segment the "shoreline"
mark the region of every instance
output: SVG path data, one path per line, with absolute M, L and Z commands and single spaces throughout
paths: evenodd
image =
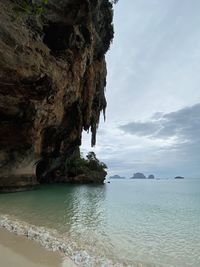
M 36 246 L 39 254 L 42 255 L 47 253 L 52 256 L 56 263 L 53 264 L 53 266 L 49 265 L 43 265 L 39 262 L 34 266 L 34 255 L 32 261 L 28 264 L 22 264 L 18 266 L 10 264 L 4 264 L 4 267 L 24 267 L 28 266 L 33 267 L 66 267 L 89 266 L 119 266 L 117 267 L 124 266 L 115 262 L 115 264 L 110 260 L 103 257 L 99 257 L 91 256 L 88 252 L 83 249 L 82 250 L 78 250 L 74 247 L 73 243 L 71 243 L 56 231 L 48 228 L 34 225 L 19 220 L 13 216 L 9 215 L 4 215 L 0 214 L 0 257 L 4 257 L 4 261 L 7 261 L 13 257 L 17 263 L 20 258 L 23 262 L 27 255 L 33 255 L 38 252 L 34 252 Z M 12 249 L 15 252 L 16 248 L 20 247 L 23 242 L 28 244 L 28 246 L 18 254 L 12 253 Z M 8 246 L 9 251 L 5 248 L 6 240 L 10 241 L 8 240 L 12 239 L 12 242 L 8 243 L 7 248 Z M 7 259 L 2 251 L 5 251 L 5 255 L 7 252 Z M 2 238 L 3 234 L 5 236 L 7 232 L 7 237 Z
M 7 228 L 0 227 L 0 253 L 1 263 L 3 267 L 28 267 L 26 266 L 33 267 L 78 267 L 72 260 L 61 253 L 57 251 L 50 251 L 40 245 L 37 241 L 31 240 L 25 236 L 16 234 L 6 229 Z

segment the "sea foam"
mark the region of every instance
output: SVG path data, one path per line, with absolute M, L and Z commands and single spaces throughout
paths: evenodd
M 12 216 L 4 215 L 0 215 L 0 227 L 5 229 L 17 235 L 25 236 L 29 239 L 37 242 L 43 247 L 50 251 L 57 251 L 61 253 L 65 256 L 69 258 L 79 266 L 86 267 L 98 267 L 96 266 L 103 267 L 121 267 L 125 266 L 121 264 L 115 264 L 110 260 L 99 257 L 99 256 L 95 257 L 88 254 L 85 250 L 79 251 L 74 250 L 74 246 L 69 243 L 66 243 L 66 240 L 63 238 L 54 230 L 36 226 L 30 224 L 19 220 Z M 137 267 L 132 265 L 127 266 L 125 267 Z

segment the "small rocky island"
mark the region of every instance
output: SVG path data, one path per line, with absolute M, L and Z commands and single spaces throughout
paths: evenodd
M 110 176 L 109 179 L 124 179 L 126 178 L 118 175 L 112 175 L 114 176 Z
M 152 174 L 148 175 L 148 177 L 146 177 L 143 173 L 137 172 L 138 173 L 134 173 L 132 177 L 129 179 L 155 179 L 155 176 Z
M 185 178 L 181 176 L 177 176 L 173 179 L 183 179 Z
M 134 173 L 132 177 L 129 179 L 146 179 L 146 177 L 143 173 L 137 172 L 138 173 Z
M 152 174 L 151 173 L 148 177 L 148 179 L 155 179 L 155 176 Z

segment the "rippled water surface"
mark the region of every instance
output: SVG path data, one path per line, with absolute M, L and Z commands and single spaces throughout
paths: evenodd
M 183 180 L 131 180 L 113 181 L 109 184 L 96 186 L 84 185 L 80 186 L 76 185 L 54 185 L 44 186 L 35 191 L 0 195 L 0 214 L 14 215 L 19 220 L 39 226 L 42 226 L 57 230 L 59 234 L 77 250 L 83 250 L 93 257 L 112 260 L 114 264 L 118 263 L 124 266 L 153 266 L 200 267 L 200 180 L 196 179 L 187 179 Z

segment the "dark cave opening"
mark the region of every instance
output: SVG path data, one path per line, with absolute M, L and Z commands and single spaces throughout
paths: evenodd
M 41 160 L 37 162 L 36 167 L 36 174 L 35 172 L 38 181 L 41 183 L 45 181 L 45 177 L 47 173 L 48 168 L 48 164 L 45 160 L 41 159 Z
M 58 52 L 65 50 L 70 47 L 71 42 L 72 44 L 73 35 L 74 31 L 73 26 L 64 24 L 62 23 L 49 23 L 48 25 L 44 27 L 44 32 L 45 34 L 43 40 L 46 45 L 50 48 L 52 54 L 56 54 Z

